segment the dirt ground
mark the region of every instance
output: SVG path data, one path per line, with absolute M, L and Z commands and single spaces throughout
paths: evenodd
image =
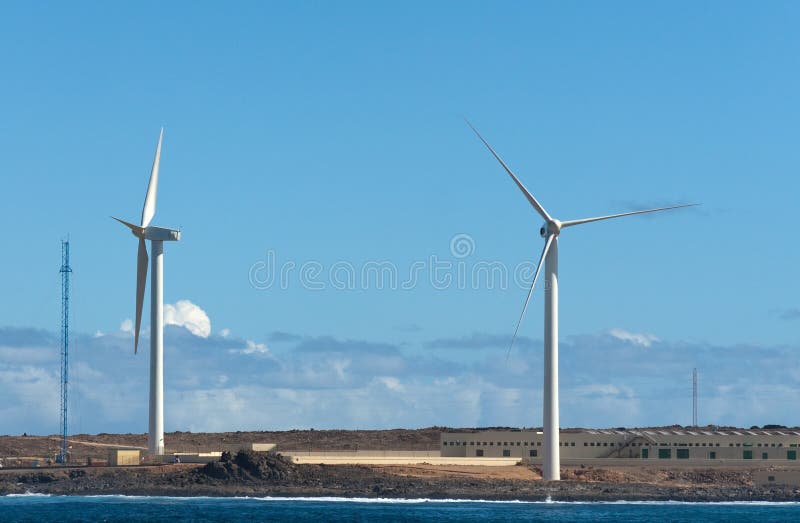
M 369 466 L 373 470 L 386 474 L 406 477 L 431 478 L 466 477 L 488 479 L 504 479 L 541 480 L 541 474 L 528 467 L 520 466 L 490 466 L 430 465 L 422 464 L 415 465 Z
M 643 483 L 666 486 L 683 487 L 708 484 L 744 487 L 753 485 L 753 469 L 749 467 L 728 467 L 721 469 L 703 467 L 674 469 L 666 467 L 636 465 L 628 467 L 562 467 L 562 480 L 592 483 L 637 484 Z M 410 466 L 369 466 L 374 470 L 385 474 L 408 477 L 429 478 L 442 478 L 469 477 L 478 479 L 519 480 L 542 480 L 541 470 L 534 466 L 487 466 L 431 465 L 423 464 Z

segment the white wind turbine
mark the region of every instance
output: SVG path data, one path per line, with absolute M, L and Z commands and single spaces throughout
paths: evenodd
M 160 133 L 141 218 L 141 224 L 137 226 L 117 218 L 114 219 L 127 226 L 138 239 L 135 333 L 135 352 L 137 352 L 148 265 L 148 255 L 145 240 L 150 240 L 153 259 L 151 289 L 150 383 L 148 449 L 151 455 L 164 455 L 163 388 L 163 241 L 180 241 L 180 231 L 150 225 L 155 213 L 161 148 L 163 136 L 163 127 Z
M 540 234 L 545 241 L 544 247 L 511 342 L 513 344 L 524 316 L 543 263 L 545 267 L 544 356 L 543 428 L 544 436 L 543 459 L 543 480 L 560 481 L 559 425 L 558 378 L 558 237 L 562 229 L 581 224 L 621 217 L 693 206 L 698 204 L 681 205 L 628 212 L 605 216 L 565 221 L 560 221 L 551 217 L 476 129 L 467 120 L 468 124 L 513 180 L 532 206 L 546 222 L 540 229 Z

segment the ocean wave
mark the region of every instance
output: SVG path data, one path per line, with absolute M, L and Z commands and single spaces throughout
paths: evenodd
M 194 501 L 226 501 L 285 502 L 324 503 L 404 504 L 481 504 L 580 505 L 592 505 L 695 506 L 705 505 L 712 506 L 800 506 L 800 501 L 687 501 L 669 500 L 665 501 L 647 500 L 581 501 L 562 501 L 549 498 L 542 500 L 491 500 L 487 499 L 427 498 L 344 497 L 336 496 L 212 496 L 155 496 L 112 494 L 90 495 L 57 495 L 29 492 L 18 494 L 6 494 L 0 498 L 67 498 L 76 500 L 141 501 L 151 502 L 159 500 L 190 503 Z
M 658 505 L 667 505 L 672 506 L 681 505 L 696 506 L 700 505 L 719 506 L 799 506 L 800 501 L 699 501 L 663 500 L 625 500 L 603 501 L 567 501 L 552 500 L 539 503 L 547 503 L 573 505 L 645 505 L 649 506 Z
M 603 501 L 562 501 L 549 499 L 541 500 L 497 500 L 475 499 L 461 499 L 449 498 L 445 499 L 427 498 L 358 498 L 336 497 L 268 497 L 238 497 L 234 499 L 245 499 L 261 501 L 279 501 L 326 502 L 357 503 L 376 503 L 399 504 L 445 503 L 498 504 L 525 504 L 544 505 L 548 504 L 571 505 L 645 505 L 649 506 L 656 505 L 687 505 L 692 506 L 703 505 L 724 506 L 728 505 L 735 506 L 773 506 L 786 505 L 791 506 L 800 505 L 800 502 L 792 501 L 732 501 L 710 502 L 668 500 L 668 501 L 625 500 Z
M 544 501 L 510 500 L 457 499 L 453 498 L 442 499 L 432 498 L 384 498 L 352 497 L 354 498 L 329 496 L 315 497 L 310 496 L 288 497 L 269 496 L 261 497 L 252 497 L 246 496 L 234 498 L 237 499 L 246 499 L 258 501 L 274 502 L 291 501 L 314 502 L 355 503 L 374 503 L 397 504 L 449 503 L 475 503 L 498 504 L 522 504 L 545 503 Z

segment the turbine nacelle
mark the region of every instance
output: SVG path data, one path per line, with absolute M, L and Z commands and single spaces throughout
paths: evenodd
M 542 238 L 546 238 L 551 235 L 557 236 L 560 232 L 562 227 L 562 222 L 556 219 L 552 219 L 545 223 L 540 229 L 540 235 Z
M 132 234 L 137 238 L 141 239 L 145 239 L 153 241 L 179 241 L 181 231 L 172 229 L 154 226 L 150 226 L 144 227 L 135 225 L 115 217 L 111 217 L 121 223 L 130 229 Z
M 144 229 L 144 238 L 153 241 L 179 241 L 181 232 L 180 230 L 175 230 L 166 228 L 150 226 Z

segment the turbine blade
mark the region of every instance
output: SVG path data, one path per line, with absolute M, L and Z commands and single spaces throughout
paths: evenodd
M 562 228 L 593 222 L 627 216 L 640 214 L 651 213 L 675 209 L 702 205 L 700 204 L 686 204 L 682 205 L 679 205 L 659 208 L 635 211 L 605 216 L 582 219 L 565 221 L 561 224 Z
M 553 220 L 547 212 L 539 203 L 535 198 L 526 188 L 511 170 L 489 144 L 480 134 L 474 126 L 467 120 L 466 122 L 501 165 L 511 177 L 515 183 L 537 212 L 548 222 Z
M 135 336 L 135 354 L 138 350 L 138 346 L 144 297 L 147 276 L 148 262 L 149 258 L 144 238 L 139 239 L 137 262 L 137 278 L 136 299 Z
M 145 200 L 142 212 L 141 227 L 147 227 L 154 216 L 156 209 L 156 199 L 157 193 L 160 158 L 162 142 L 164 131 L 162 127 L 159 137 L 147 191 Z
M 141 237 L 144 233 L 144 228 L 130 223 L 120 219 L 112 216 L 113 219 L 121 223 L 130 229 L 136 236 Z
M 539 261 L 535 273 L 531 286 L 526 298 L 523 309 L 517 324 L 507 354 L 506 359 L 507 361 L 512 348 L 529 303 L 541 269 L 552 242 L 554 236 L 552 234 L 548 236 Z

